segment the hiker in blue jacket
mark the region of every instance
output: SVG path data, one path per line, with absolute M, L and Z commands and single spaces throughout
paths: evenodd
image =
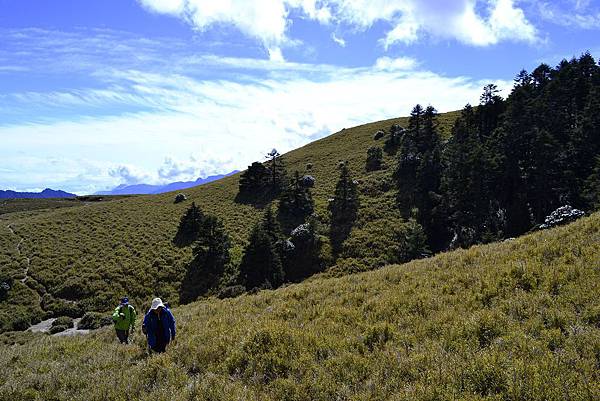
M 146 314 L 143 321 L 142 330 L 147 337 L 147 341 L 150 349 L 156 352 L 161 353 L 165 352 L 167 345 L 173 340 L 175 340 L 176 329 L 175 328 L 175 319 L 169 308 L 164 304 L 160 298 L 155 298 L 152 302 L 151 308 Z

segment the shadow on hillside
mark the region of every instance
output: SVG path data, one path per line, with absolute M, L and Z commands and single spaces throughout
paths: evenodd
M 172 241 L 172 242 L 175 246 L 179 248 L 183 248 L 189 246 L 194 242 L 196 238 L 189 237 L 189 236 L 180 229 L 179 228 Z
M 181 283 L 179 294 L 180 304 L 187 304 L 196 300 L 201 296 L 205 295 L 212 287 L 218 283 L 219 277 L 202 270 L 201 266 L 193 259 L 186 267 L 186 273 Z
M 234 199 L 234 203 L 241 204 L 252 206 L 258 209 L 262 209 L 269 205 L 271 202 L 277 198 L 278 194 L 270 191 L 268 192 L 259 192 L 252 194 L 246 194 L 238 193 Z

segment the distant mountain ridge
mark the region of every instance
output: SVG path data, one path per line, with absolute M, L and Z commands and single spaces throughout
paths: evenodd
M 40 192 L 20 192 L 9 190 L 0 190 L 0 198 L 5 199 L 38 199 L 61 198 L 75 198 L 77 195 L 60 190 L 54 190 L 47 188 Z
M 181 190 L 201 185 L 221 179 L 239 172 L 239 170 L 235 170 L 226 174 L 209 176 L 205 178 L 199 178 L 194 181 L 182 181 L 170 183 L 162 185 L 138 184 L 130 185 L 122 184 L 109 191 L 101 191 L 96 193 L 95 195 L 137 195 L 160 194 L 173 191 Z

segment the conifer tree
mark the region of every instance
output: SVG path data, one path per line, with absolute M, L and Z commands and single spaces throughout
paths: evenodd
M 406 219 L 414 207 L 418 209 L 417 220 L 423 227 L 428 236 L 431 246 L 436 250 L 441 247 L 446 235 L 439 191 L 442 167 L 441 162 L 441 148 L 436 116 L 436 110 L 430 106 L 424 110 L 420 105 L 416 105 L 411 112 L 408 128 L 402 139 L 398 155 L 398 161 L 394 176 L 398 189 L 398 204 L 403 215 Z
M 239 197 L 246 198 L 256 197 L 256 193 L 262 194 L 269 185 L 269 171 L 262 163 L 254 162 L 249 166 L 247 170 L 240 175 L 239 186 Z
M 270 287 L 274 288 L 282 284 L 284 276 L 282 262 L 281 251 L 279 246 L 282 236 L 277 222 L 271 208 L 268 208 L 263 217 L 262 221 L 255 225 L 252 230 L 240 265 L 240 278 L 243 284 L 249 290 L 255 288 L 266 287 Z
M 190 302 L 194 300 L 199 296 L 216 287 L 224 273 L 226 267 L 230 261 L 230 253 L 231 241 L 223 226 L 222 222 L 216 216 L 208 215 L 202 221 L 196 242 L 194 243 L 193 252 L 194 258 L 189 267 L 186 276 L 182 282 L 181 297 L 181 302 Z
M 382 166 L 383 155 L 382 148 L 373 146 L 368 149 L 367 153 L 366 166 L 365 165 L 366 171 L 371 171 L 380 170 Z
M 595 165 L 591 173 L 587 179 L 585 184 L 584 197 L 588 203 L 589 207 L 593 210 L 600 210 L 600 154 L 595 159 Z
M 427 236 L 421 225 L 416 220 L 413 214 L 406 223 L 406 230 L 402 231 L 406 234 L 400 240 L 400 244 L 399 248 L 400 252 L 398 259 L 399 262 L 407 262 L 414 259 L 417 259 L 429 256 L 431 253 L 429 249 Z
M 328 208 L 330 212 L 331 216 L 330 237 L 334 252 L 339 252 L 342 243 L 348 236 L 356 219 L 359 206 L 359 199 L 358 195 L 357 184 L 352 178 L 346 163 L 342 163 L 341 168 L 340 177 L 336 185 L 334 196 L 330 201 Z
M 177 232 L 174 238 L 173 242 L 179 246 L 185 246 L 190 244 L 197 239 L 203 221 L 205 217 L 201 209 L 193 202 L 181 218 Z
M 286 229 L 286 232 L 303 223 L 314 211 L 314 202 L 311 193 L 310 188 L 305 184 L 305 180 L 300 175 L 297 170 L 291 182 L 283 193 L 281 194 L 280 199 L 278 213 L 278 219 Z
M 479 139 L 482 141 L 491 136 L 493 132 L 499 125 L 501 116 L 505 108 L 505 101 L 498 95 L 499 91 L 495 84 L 489 84 L 484 87 L 483 93 L 480 98 L 480 103 L 476 114 L 479 121 L 479 133 L 478 131 Z
M 392 155 L 396 153 L 401 142 L 402 137 L 406 129 L 397 124 L 393 124 L 390 128 L 389 134 L 384 143 L 384 148 L 387 154 Z
M 286 256 L 284 265 L 285 277 L 286 281 L 297 282 L 314 274 L 323 271 L 325 267 L 325 262 L 322 257 L 321 252 L 324 242 L 322 238 L 318 233 L 318 223 L 315 218 L 310 218 L 309 221 L 297 227 L 290 233 L 290 240 L 293 247 Z
M 287 187 L 287 175 L 284 160 L 275 148 L 266 155 L 267 161 L 264 163 L 254 162 L 246 171 L 241 174 L 239 182 L 239 189 L 236 201 L 256 203 L 267 203 L 280 194 Z
M 269 172 L 269 177 L 270 189 L 272 193 L 276 195 L 283 191 L 287 185 L 287 175 L 284 161 L 282 156 L 276 149 L 272 149 L 266 156 L 268 160 L 266 164 Z

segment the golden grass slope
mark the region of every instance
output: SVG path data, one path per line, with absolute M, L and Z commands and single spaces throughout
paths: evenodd
M 0 399 L 139 400 L 541 400 L 600 400 L 600 213 L 563 227 L 535 233 L 513 240 L 442 254 L 431 258 L 340 278 L 315 277 L 304 283 L 228 300 L 210 299 L 174 309 L 179 331 L 167 354 L 147 356 L 143 339 L 139 334 L 132 346 L 119 345 L 110 327 L 82 338 L 40 338 L 25 345 L 6 347 L 0 355 Z
M 156 293 L 176 304 L 179 298 L 178 290 L 185 273 L 185 267 L 191 257 L 190 248 L 178 249 L 171 242 L 182 214 L 193 200 L 205 211 L 221 217 L 236 247 L 233 254 L 239 256 L 250 229 L 262 212 L 252 206 L 233 203 L 238 189 L 239 174 L 206 185 L 186 190 L 188 201 L 178 204 L 173 203 L 175 193 L 128 198 L 107 202 L 89 203 L 84 206 L 0 215 L 1 271 L 7 271 L 16 279 L 22 279 L 26 268 L 24 256 L 29 257 L 29 274 L 32 285 L 42 292 L 46 291 L 56 298 L 81 301 L 80 306 L 85 310 L 106 310 L 120 297 L 127 294 L 138 302 Z M 393 123 L 407 124 L 406 117 L 368 124 L 344 130 L 285 154 L 288 170 L 304 172 L 308 163 L 314 165 L 309 173 L 317 179 L 313 194 L 318 214 L 326 214 L 327 199 L 331 196 L 339 175 L 338 164 L 339 160 L 347 160 L 356 179 L 377 180 L 390 174 L 394 165 L 393 157 L 386 156 L 387 171 L 366 173 L 364 168 L 367 149 L 374 145 L 383 146 L 383 141 L 373 141 L 373 134 L 380 129 L 388 130 Z M 382 212 L 396 213 L 392 195 L 384 202 L 365 198 L 361 215 L 368 220 L 375 212 L 380 219 Z M 28 301 L 24 300 L 27 290 L 22 287 L 19 297 L 0 304 L 0 321 L 8 322 L 11 318 L 9 309 L 24 304 L 35 304 L 35 294 L 31 292 Z M 441 114 L 439 120 L 442 131 L 447 135 L 458 113 Z M 25 320 L 29 314 L 42 318 L 43 314 L 39 308 L 21 309 Z M 13 243 L 18 243 L 22 238 L 21 257 L 16 257 Z M 6 229 L 9 224 L 15 233 Z

